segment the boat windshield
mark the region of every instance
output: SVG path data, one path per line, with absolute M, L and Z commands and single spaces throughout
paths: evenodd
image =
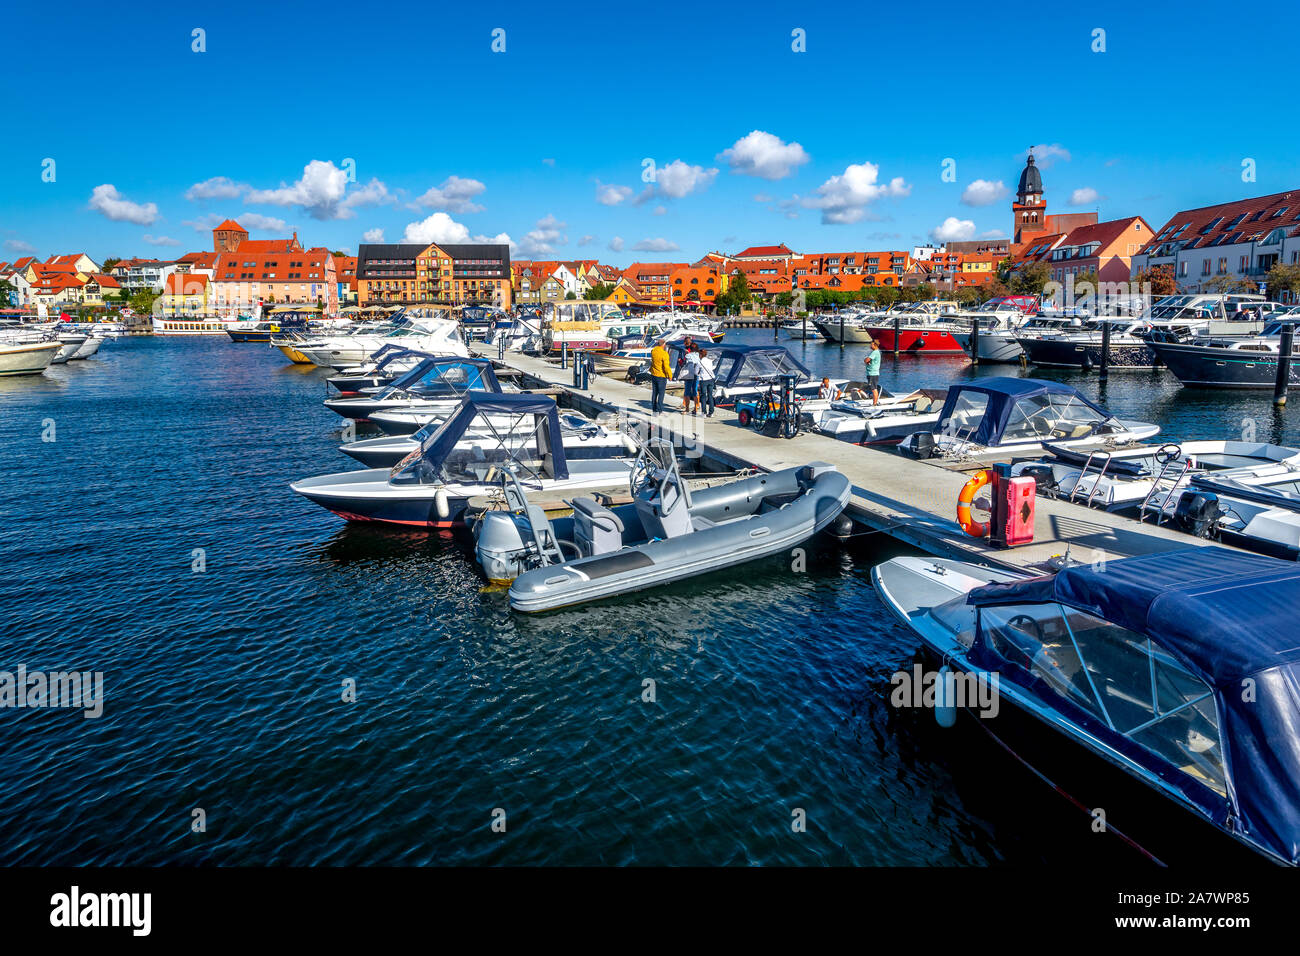
M 1004 663 L 1003 675 L 1033 691 L 1054 708 L 1054 698 L 1063 699 L 1221 795 L 1227 792 L 1218 716 L 1211 687 L 1176 661 L 1167 651 L 1145 636 L 1059 603 L 981 607 L 978 630 L 984 647 Z
M 390 481 L 395 484 L 430 483 L 465 484 L 489 483 L 498 479 L 504 470 L 512 470 L 523 480 L 539 481 L 551 473 L 549 437 L 546 417 L 532 412 L 512 413 L 497 412 L 490 414 L 478 413 L 467 424 L 460 415 L 452 415 L 390 470 Z
M 1105 423 L 1114 420 L 1102 415 L 1076 395 L 1061 393 L 1046 393 L 1020 398 L 1012 408 L 1001 436 L 1001 442 L 1056 440 L 1080 438 L 1097 433 Z

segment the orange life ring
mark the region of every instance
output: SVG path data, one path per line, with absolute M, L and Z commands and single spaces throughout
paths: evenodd
M 965 483 L 959 495 L 956 512 L 957 520 L 963 531 L 973 537 L 981 538 L 987 535 L 989 529 L 986 523 L 975 521 L 971 515 L 971 507 L 975 494 L 992 480 L 992 473 L 988 470 L 981 470 Z

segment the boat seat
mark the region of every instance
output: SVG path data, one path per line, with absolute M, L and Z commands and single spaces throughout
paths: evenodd
M 658 493 L 636 495 L 635 507 L 643 528 L 649 538 L 669 539 L 692 533 L 693 527 L 689 504 L 676 484 L 669 483 L 665 490 L 665 497 L 661 498 Z
M 573 509 L 575 543 L 585 556 L 594 556 L 620 550 L 623 545 L 622 535 L 625 529 L 623 523 L 617 514 L 588 497 L 578 497 L 569 502 Z

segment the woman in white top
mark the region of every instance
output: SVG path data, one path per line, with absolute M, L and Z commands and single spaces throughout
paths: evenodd
M 696 411 L 698 412 L 702 402 L 706 417 L 712 417 L 716 408 L 714 396 L 714 387 L 716 380 L 716 366 L 713 360 L 708 357 L 707 349 L 701 349 L 693 354 L 695 362 L 695 370 L 697 381 L 697 398 Z

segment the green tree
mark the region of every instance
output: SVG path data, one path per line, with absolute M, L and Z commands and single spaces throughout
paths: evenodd
M 609 298 L 613 293 L 615 287 L 611 284 L 601 282 L 591 286 L 585 297 L 587 300 L 596 301 L 603 301 Z
M 576 300 L 577 298 L 576 293 L 570 291 L 566 293 L 565 298 L 567 300 Z
M 154 291 L 150 289 L 141 289 L 130 296 L 129 303 L 131 309 L 138 314 L 148 314 L 152 312 L 153 306 L 156 300 L 160 297 L 160 293 Z
M 1041 295 L 1050 279 L 1050 269 L 1046 263 L 1028 263 L 1011 274 L 1005 283 L 1012 294 L 1029 295 Z
M 1287 293 L 1292 299 L 1300 290 L 1300 265 L 1289 265 L 1278 262 L 1270 269 L 1266 276 L 1266 285 L 1269 299 L 1278 299 L 1282 297 L 1282 293 Z
M 100 268 L 101 273 L 109 273 L 114 265 L 121 261 L 120 257 L 109 257 L 105 259 Z

